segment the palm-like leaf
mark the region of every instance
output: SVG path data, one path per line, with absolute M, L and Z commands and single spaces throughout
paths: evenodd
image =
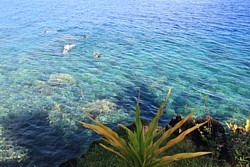
M 128 142 L 127 142 L 115 132 L 111 129 L 99 122 L 89 117 L 95 124 L 91 124 L 79 121 L 81 125 L 94 131 L 103 136 L 103 140 L 107 142 L 110 145 L 117 149 L 116 150 L 107 146 L 100 144 L 103 148 L 114 153 L 124 161 L 124 166 L 138 166 L 142 167 L 155 166 L 160 167 L 177 160 L 199 156 L 211 153 L 212 152 L 207 152 L 185 153 L 177 154 L 170 156 L 166 156 L 159 158 L 160 154 L 162 153 L 175 144 L 183 140 L 187 134 L 198 128 L 206 123 L 206 122 L 197 125 L 185 131 L 175 138 L 166 143 L 163 147 L 159 147 L 170 135 L 184 124 L 187 120 L 191 118 L 193 114 L 198 110 L 194 109 L 189 115 L 174 126 L 162 134 L 162 131 L 156 133 L 155 131 L 158 126 L 158 121 L 163 113 L 165 105 L 171 93 L 171 89 L 170 88 L 164 101 L 158 110 L 156 115 L 150 124 L 146 133 L 140 119 L 140 111 L 139 104 L 140 94 L 136 106 L 136 115 L 135 119 L 136 131 L 133 132 L 125 126 L 121 124 L 118 125 L 123 128 L 127 132 L 128 138 Z M 157 136 L 161 135 L 158 140 L 154 141 Z
M 170 156 L 165 156 L 157 160 L 159 161 L 156 161 L 155 166 L 156 167 L 164 167 L 168 164 L 174 161 L 185 159 L 189 158 L 196 157 L 212 153 L 210 152 L 198 152 L 194 153 L 183 153 L 177 154 Z

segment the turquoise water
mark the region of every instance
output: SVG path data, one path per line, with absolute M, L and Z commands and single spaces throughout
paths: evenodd
M 172 87 L 172 94 L 165 113 L 160 122 L 163 126 L 176 114 L 186 115 L 193 108 L 199 106 L 199 111 L 195 116 L 204 116 L 209 114 L 221 121 L 232 119 L 241 123 L 250 115 L 250 24 L 250 4 L 245 0 L 213 1 L 203 0 L 184 1 L 178 0 L 165 1 L 161 0 L 149 1 L 145 0 L 135 1 L 106 1 L 81 1 L 73 0 L 69 1 L 27 0 L 13 1 L 2 0 L 0 7 L 0 102 L 0 166 L 57 166 L 64 161 L 82 154 L 93 140 L 98 139 L 97 135 L 80 127 L 68 117 L 84 120 L 87 113 L 112 127 L 119 123 L 129 124 L 132 120 L 134 108 L 139 89 L 141 93 L 142 118 L 149 119 L 154 116 L 168 89 Z M 67 54 L 62 54 L 63 49 L 66 44 L 75 45 Z M 100 52 L 103 56 L 97 59 L 92 56 L 95 51 Z M 83 34 L 88 34 L 89 38 L 83 39 Z M 52 31 L 44 34 L 44 30 Z

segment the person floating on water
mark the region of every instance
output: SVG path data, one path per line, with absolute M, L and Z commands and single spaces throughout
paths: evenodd
M 103 55 L 101 53 L 97 52 L 93 52 L 93 57 L 95 58 L 99 58 Z
M 76 45 L 72 45 L 66 44 L 68 45 L 65 45 L 63 50 L 63 54 L 67 53 L 70 49 L 74 47 Z
M 44 30 L 43 32 L 45 33 L 56 32 L 58 31 L 56 30 Z
M 83 36 L 84 39 L 88 38 L 88 36 L 89 35 L 85 34 Z

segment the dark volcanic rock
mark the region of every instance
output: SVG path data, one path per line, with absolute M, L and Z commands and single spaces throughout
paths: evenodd
M 77 162 L 76 158 L 74 158 L 69 160 L 68 160 L 60 165 L 59 167 L 77 167 Z
M 225 133 L 225 130 L 222 124 L 210 116 L 205 117 L 207 118 L 197 118 L 193 119 L 193 118 L 188 120 L 177 130 L 176 130 L 175 134 L 178 134 L 196 125 L 197 124 L 207 121 L 207 123 L 202 126 L 198 129 L 194 131 L 187 135 L 188 139 L 189 137 L 197 147 L 198 148 L 202 147 L 217 154 L 218 155 L 216 155 L 219 160 L 225 160 L 228 162 L 232 162 L 232 156 L 229 150 L 228 145 L 228 141 L 227 137 Z M 172 118 L 169 124 L 166 128 L 168 130 L 171 126 L 172 127 L 183 119 L 183 117 L 179 115 L 176 115 L 178 116 Z

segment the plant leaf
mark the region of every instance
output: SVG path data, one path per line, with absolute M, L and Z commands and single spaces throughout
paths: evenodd
M 193 153 L 183 153 L 177 154 L 170 156 L 165 156 L 157 160 L 156 161 L 156 162 L 152 164 L 156 165 L 156 167 L 164 167 L 168 164 L 174 161 L 180 160 L 183 159 L 191 158 L 204 155 L 213 153 L 211 152 L 197 152 Z
M 148 130 L 146 134 L 146 137 L 147 141 L 145 142 L 149 142 L 151 141 L 153 136 L 152 136 L 155 130 L 158 126 L 158 121 L 160 117 L 163 113 L 164 107 L 166 105 L 167 101 L 168 100 L 171 93 L 171 88 L 170 88 L 163 103 L 162 103 L 157 112 L 157 114 L 153 119 L 150 124 L 148 128 Z
M 156 141 L 154 145 L 155 147 L 159 147 L 160 144 L 169 137 L 172 133 L 183 125 L 187 120 L 191 118 L 193 114 L 197 111 L 197 108 L 193 110 L 189 115 L 179 122 L 173 127 L 168 130 Z
M 111 129 L 99 122 L 95 120 L 90 117 L 89 117 L 93 122 L 97 124 L 97 125 L 90 124 L 79 121 L 77 122 L 80 122 L 82 126 L 86 127 L 84 128 L 88 128 L 92 130 L 93 130 L 104 137 L 110 141 L 109 145 L 110 144 L 113 145 L 113 146 L 118 148 L 120 150 L 126 153 L 128 153 L 127 149 L 126 151 L 127 146 L 126 141 L 122 138 L 118 136 L 118 134 Z
M 187 134 L 188 134 L 202 126 L 207 123 L 207 121 L 202 123 L 201 123 L 194 126 L 193 127 L 186 130 L 180 134 L 180 135 L 173 139 L 168 142 L 165 146 L 160 148 L 158 153 L 156 154 L 160 154 L 161 153 L 170 147 L 179 142 L 183 140 Z
M 105 145 L 100 143 L 99 145 L 103 147 L 105 149 L 109 151 L 114 153 L 121 158 L 126 161 L 127 160 L 123 155 L 111 148 L 107 146 L 105 146 Z

